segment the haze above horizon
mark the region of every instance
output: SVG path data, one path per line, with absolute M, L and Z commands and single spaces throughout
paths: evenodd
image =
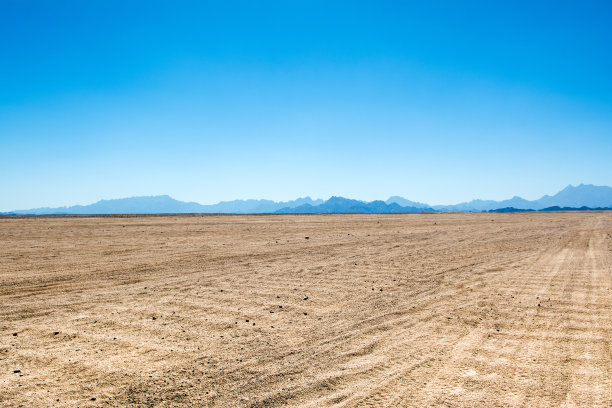
M 226 200 L 260 198 L 283 201 L 301 197 L 345 196 L 369 201 L 396 195 L 431 204 L 457 203 L 478 198 L 500 200 L 516 195 L 532 200 L 574 184 L 612 185 L 612 25 L 612 5 L 607 2 L 333 2 L 217 2 L 103 1 L 27 2 L 10 0 L 0 3 L 0 212 L 16 209 L 93 203 L 98 199 L 167 194 L 179 200 L 208 204 Z

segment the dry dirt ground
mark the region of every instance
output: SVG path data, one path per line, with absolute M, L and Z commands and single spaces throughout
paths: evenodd
M 118 217 L 44 217 L 0 219 L 0 407 L 179 406 L 261 407 L 274 406 L 327 407 L 418 407 L 441 406 L 612 407 L 612 213 L 528 213 L 518 214 L 333 215 Z

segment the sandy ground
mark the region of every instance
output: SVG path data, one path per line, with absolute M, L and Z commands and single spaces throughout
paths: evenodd
M 491 214 L 239 216 L 0 218 L 0 407 L 79 406 L 187 406 L 414 407 L 442 406 L 611 407 L 612 399 L 612 213 L 529 213 L 525 214 Z

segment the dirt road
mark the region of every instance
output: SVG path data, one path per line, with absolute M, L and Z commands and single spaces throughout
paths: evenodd
M 612 407 L 612 213 L 371 215 L 115 217 L 0 218 L 0 406 L 91 406 L 382 407 L 476 406 L 575 407 Z

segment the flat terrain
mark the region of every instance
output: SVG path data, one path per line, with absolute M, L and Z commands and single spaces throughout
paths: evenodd
M 196 406 L 411 407 L 445 406 L 612 407 L 612 213 L 575 213 L 256 216 L 93 217 L 0 218 L 0 407 L 79 406 Z

